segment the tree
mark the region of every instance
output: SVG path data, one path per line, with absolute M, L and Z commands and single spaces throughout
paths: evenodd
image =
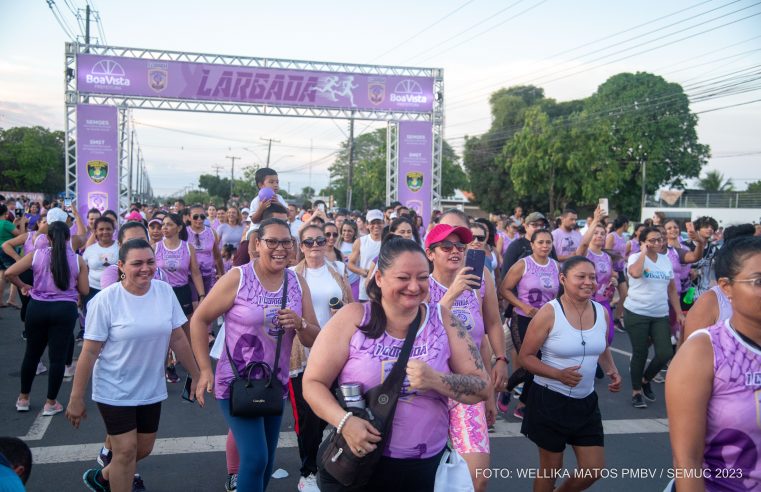
M 352 207 L 362 209 L 382 207 L 385 201 L 386 157 L 386 129 L 379 129 L 373 132 L 360 135 L 354 139 L 354 166 L 352 188 Z M 459 164 L 457 155 L 448 143 L 443 142 L 442 171 L 442 196 L 451 196 L 456 188 L 465 188 L 467 184 L 467 177 Z M 339 206 L 345 206 L 348 175 L 348 150 L 349 144 L 348 140 L 342 143 L 339 156 L 329 169 L 331 176 L 331 186 L 323 190 L 322 194 L 333 195 Z
M 40 191 L 45 193 L 54 194 L 61 192 L 65 186 L 65 169 L 64 146 L 65 137 L 63 131 L 51 131 L 39 126 L 33 127 L 17 127 L 0 130 L 0 188 L 21 191 Z
M 579 177 L 583 182 L 581 199 L 586 203 L 594 203 L 598 197 L 609 197 L 613 208 L 626 215 L 639 215 L 643 170 L 646 171 L 645 191 L 648 195 L 665 185 L 674 188 L 683 188 L 687 178 L 697 177 L 702 167 L 706 164 L 710 151 L 709 147 L 699 143 L 696 131 L 697 116 L 690 112 L 689 99 L 679 84 L 666 82 L 661 76 L 640 72 L 618 74 L 605 81 L 592 96 L 585 101 L 583 110 L 574 124 L 574 141 L 579 142 L 572 158 L 576 167 L 580 169 L 587 168 L 585 174 Z
M 761 193 L 761 180 L 751 183 L 749 183 L 747 187 L 747 192 L 752 193 Z
M 199 177 L 199 188 L 207 191 L 210 196 L 220 197 L 225 204 L 229 201 L 231 195 L 230 192 L 230 180 L 227 178 L 220 178 L 219 176 L 207 174 L 204 174 Z
M 706 172 L 705 177 L 699 179 L 699 185 L 701 189 L 710 192 L 729 192 L 734 191 L 734 186 L 731 179 L 725 180 L 723 174 L 715 170 Z
M 309 186 L 307 186 L 303 188 L 302 187 L 301 196 L 303 199 L 308 201 L 312 199 L 315 195 L 315 189 Z
M 200 204 L 205 205 L 211 203 L 216 204 L 212 197 L 210 196 L 208 192 L 196 190 L 192 190 L 184 195 L 183 199 L 188 206 L 195 204 Z

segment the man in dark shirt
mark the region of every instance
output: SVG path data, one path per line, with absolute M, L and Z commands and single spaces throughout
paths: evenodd
M 534 212 L 525 217 L 525 235 L 511 242 L 503 257 L 502 274 L 503 279 L 506 278 L 509 270 L 517 261 L 532 254 L 530 238 L 537 230 L 548 229 L 549 223 L 542 213 Z M 554 248 L 550 251 L 550 257 L 557 260 Z

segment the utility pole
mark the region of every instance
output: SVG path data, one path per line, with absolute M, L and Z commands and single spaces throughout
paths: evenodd
M 644 209 L 646 202 L 646 175 L 647 161 L 642 159 L 642 172 L 641 195 L 641 207 Z
M 268 149 L 266 163 L 266 167 L 269 167 L 270 162 L 271 150 L 272 142 L 281 143 L 279 140 L 275 140 L 271 138 L 268 139 L 264 138 L 260 138 L 261 140 L 269 142 L 268 143 Z
M 224 167 L 220 165 L 215 163 L 213 166 L 210 167 L 215 170 L 216 176 L 218 179 L 219 177 L 219 173 L 223 168 Z
M 231 176 L 230 191 L 230 195 L 231 199 L 233 195 L 234 177 L 234 170 L 235 160 L 238 160 L 242 158 L 238 156 L 227 156 L 225 157 L 231 159 Z
M 90 35 L 90 18 L 91 10 L 88 2 L 86 6 L 85 37 L 85 53 L 89 53 Z
M 348 171 L 347 187 L 346 208 L 351 210 L 352 198 L 353 167 L 354 165 L 354 123 L 353 112 L 350 121 L 349 148 Z

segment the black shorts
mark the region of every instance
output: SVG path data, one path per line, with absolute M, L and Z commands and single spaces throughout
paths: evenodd
M 563 452 L 567 444 L 574 446 L 604 446 L 604 435 L 602 421 L 596 391 L 584 398 L 579 399 L 566 396 L 538 384 L 532 384 L 520 431 L 539 447 L 551 452 Z
M 0 250 L 0 271 L 3 271 L 11 267 L 15 262 L 15 261 L 11 256 L 7 255 L 4 251 Z
M 185 315 L 188 316 L 193 313 L 192 299 L 192 295 L 190 285 L 186 284 L 187 285 L 176 287 L 172 287 L 173 290 Z
M 138 433 L 145 434 L 156 433 L 158 429 L 159 425 L 161 410 L 161 401 L 157 403 L 137 406 L 115 406 L 101 403 L 97 403 L 98 408 L 102 416 L 107 430 L 107 434 L 112 435 L 118 435 L 126 433 L 136 429 Z

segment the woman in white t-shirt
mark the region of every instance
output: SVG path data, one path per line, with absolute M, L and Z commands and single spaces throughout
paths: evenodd
M 94 232 L 97 242 L 87 247 L 82 256 L 89 268 L 88 278 L 90 285 L 90 292 L 85 301 L 85 314 L 87 307 L 87 303 L 102 289 L 101 284 L 101 277 L 105 269 L 111 265 L 116 265 L 118 258 L 118 246 L 113 237 L 114 227 L 110 219 L 103 217 L 98 217 L 94 223 Z
M 323 227 L 313 225 L 308 225 L 300 231 L 299 242 L 303 259 L 292 269 L 303 277 L 307 282 L 315 312 L 320 328 L 325 326 L 333 314 L 330 304 L 332 298 L 340 299 L 344 305 L 353 302 L 351 289 L 342 272 L 335 268 L 335 264 L 327 259 L 326 250 L 329 246 Z M 298 445 L 302 465 L 300 470 L 299 489 L 311 490 L 308 486 L 316 483 L 317 469 L 317 453 L 326 423 L 316 416 L 304 399 L 302 389 L 302 378 L 308 355 L 308 351 L 295 338 L 291 354 L 290 378 L 289 383 L 292 396 L 291 401 L 294 417 L 298 423 Z M 333 225 L 332 230 L 337 230 Z
M 154 444 L 159 423 L 161 402 L 168 397 L 164 377 L 164 362 L 167 349 L 171 347 L 184 367 L 188 368 L 194 381 L 198 381 L 198 370 L 187 339 L 180 329 L 187 320 L 170 285 L 153 279 L 156 268 L 155 255 L 148 242 L 142 239 L 135 239 L 127 242 L 120 248 L 118 265 L 123 273 L 122 280 L 104 289 L 91 303 L 82 349 L 66 414 L 73 426 L 78 428 L 82 418 L 86 417 L 84 396 L 89 380 L 92 375 L 92 396 L 103 418 L 110 439 L 113 456 L 111 462 L 102 469 L 89 469 L 83 476 L 86 485 L 92 490 L 128 490 L 132 487 L 136 463 L 150 454 Z
M 630 367 L 632 386 L 632 405 L 636 408 L 647 408 L 645 400 L 654 401 L 656 397 L 651 387 L 650 380 L 663 368 L 673 355 L 669 318 L 669 303 L 676 314 L 678 325 L 683 325 L 684 319 L 677 292 L 672 264 L 667 255 L 662 253 L 665 238 L 657 227 L 647 227 L 639 234 L 640 252 L 631 255 L 627 262 L 629 282 L 628 294 L 624 302 L 624 316 L 625 326 L 631 340 L 632 352 Z M 655 350 L 655 356 L 649 365 L 645 368 L 651 341 Z

